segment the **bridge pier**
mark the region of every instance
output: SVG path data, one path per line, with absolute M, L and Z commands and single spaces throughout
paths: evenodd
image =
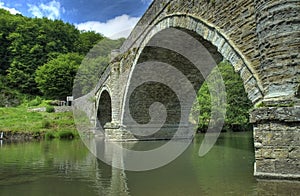
M 130 141 L 153 140 L 159 140 L 182 139 L 190 139 L 192 134 L 191 133 L 195 131 L 193 129 L 191 132 L 191 126 L 185 125 L 187 126 L 182 126 L 179 130 L 177 125 L 164 125 L 162 128 L 161 125 L 160 125 L 148 127 L 137 126 L 133 127 L 134 126 L 129 126 L 119 125 L 111 123 L 107 123 L 104 128 L 105 130 L 105 140 L 110 142 L 115 141 L 119 142 Z M 154 133 L 149 135 L 149 131 L 154 131 L 152 130 L 158 130 Z M 140 135 L 135 135 L 134 133 L 138 133 Z
M 250 119 L 254 126 L 254 136 L 255 158 L 254 175 L 260 178 L 295 179 L 300 180 L 300 161 L 299 163 L 300 155 L 300 106 L 284 107 L 267 106 L 265 107 L 258 108 L 252 111 Z

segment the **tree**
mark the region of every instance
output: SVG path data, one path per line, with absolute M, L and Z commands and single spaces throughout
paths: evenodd
M 78 68 L 80 65 L 83 57 L 77 53 L 70 53 L 66 54 L 61 54 L 56 58 L 51 60 L 47 63 L 37 69 L 36 74 L 35 80 L 38 85 L 38 87 L 45 96 L 50 99 L 65 99 L 65 97 L 71 95 L 72 93 L 73 81 L 76 75 Z
M 17 26 L 24 21 L 24 18 L 20 15 L 13 15 L 8 12 L 8 11 L 1 9 L 0 10 L 0 75 L 6 75 L 6 71 L 9 67 L 12 60 L 10 50 L 8 50 L 8 48 L 11 44 L 10 39 L 9 41 L 8 37 L 12 32 L 14 32 Z
M 77 48 L 77 52 L 81 53 L 79 54 L 84 54 L 84 55 L 88 53 L 90 49 L 92 49 L 99 41 L 103 40 L 104 37 L 100 34 L 93 31 L 81 31 L 79 37 L 79 38 L 75 44 Z
M 10 86 L 24 93 L 35 94 L 39 93 L 35 80 L 35 72 L 38 67 L 48 62 L 50 56 L 54 53 L 61 53 L 76 52 L 75 42 L 79 39 L 79 30 L 76 29 L 75 26 L 58 20 L 50 20 L 46 18 L 36 18 L 32 19 L 23 17 L 22 22 L 17 25 L 15 30 L 8 35 L 7 39 L 10 43 L 9 47 L 7 48 L 10 54 L 10 66 L 7 71 L 8 75 L 7 76 Z
M 223 130 L 239 131 L 246 130 L 249 126 L 249 117 L 248 113 L 252 105 L 251 101 L 248 99 L 244 89 L 243 82 L 239 75 L 233 71 L 233 66 L 229 62 L 223 61 L 217 66 L 220 72 L 224 81 L 226 90 L 226 112 L 225 125 Z M 205 132 L 207 128 L 209 121 L 211 117 L 211 98 L 208 86 L 206 82 L 204 83 L 198 92 L 198 96 L 197 99 L 198 103 L 193 109 L 200 112 L 198 128 L 200 131 Z

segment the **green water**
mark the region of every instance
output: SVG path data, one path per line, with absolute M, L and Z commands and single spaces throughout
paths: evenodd
M 31 143 L 8 144 L 2 143 L 0 149 L 0 195 L 6 196 L 7 195 L 27 195 L 32 196 L 41 195 L 82 195 L 86 196 L 91 195 L 140 195 L 144 196 L 151 195 L 181 195 L 185 196 L 190 195 L 300 195 L 299 183 L 284 181 L 257 181 L 253 176 L 253 169 L 254 157 L 253 142 L 251 133 L 235 133 L 233 134 L 221 134 L 216 144 L 213 148 L 206 156 L 201 158 L 197 155 L 203 136 L 204 135 L 198 135 L 188 149 L 179 157 L 174 161 L 167 165 L 161 168 L 145 172 L 131 172 L 114 169 L 98 160 L 87 150 L 81 140 L 67 141 L 46 141 Z M 149 144 L 160 145 L 160 142 L 141 142 L 137 146 L 149 146 Z

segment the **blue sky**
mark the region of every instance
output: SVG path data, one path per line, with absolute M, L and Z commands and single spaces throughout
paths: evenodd
M 153 0 L 0 0 L 0 7 L 10 11 L 13 14 L 19 13 L 25 16 L 32 17 L 47 17 L 51 19 L 59 19 L 76 25 L 79 30 L 93 30 L 112 38 L 127 37 L 130 31 L 141 17 L 152 1 Z

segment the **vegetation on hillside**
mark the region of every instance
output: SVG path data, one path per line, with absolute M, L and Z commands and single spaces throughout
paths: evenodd
M 52 20 L 45 18 L 31 18 L 25 17 L 19 14 L 13 15 L 6 10 L 0 9 L 0 88 L 1 93 L 0 106 L 14 106 L 20 104 L 23 98 L 21 96 L 25 94 L 29 97 L 39 95 L 47 99 L 64 99 L 66 95 L 71 95 L 73 82 L 75 75 L 83 57 L 100 41 L 104 41 L 107 47 L 103 47 L 94 63 L 93 71 L 97 69 L 97 65 L 102 64 L 108 64 L 109 60 L 108 56 L 111 49 L 119 48 L 124 39 L 118 40 L 112 40 L 105 38 L 100 34 L 90 31 L 79 31 L 74 25 L 58 20 Z M 63 87 L 67 86 L 61 93 L 57 93 L 57 89 Z M 41 76 L 46 73 L 50 73 L 44 77 Z M 56 77 L 50 76 L 50 74 L 56 74 Z

